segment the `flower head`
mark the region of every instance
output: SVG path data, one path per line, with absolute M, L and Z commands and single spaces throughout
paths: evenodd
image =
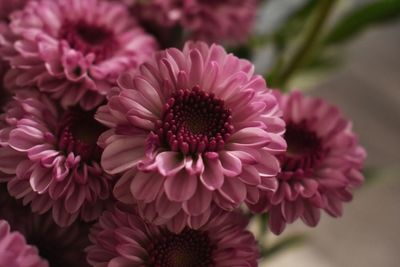
M 262 191 L 275 191 L 277 184 L 275 175 L 279 172 L 279 162 L 273 154 L 285 150 L 286 144 L 282 136 L 284 129 L 284 123 L 279 117 L 279 111 L 276 99 L 268 90 L 262 77 L 254 75 L 253 66 L 247 61 L 226 53 L 221 46 L 189 42 L 182 51 L 171 49 L 158 53 L 150 62 L 143 64 L 135 76 L 122 75 L 119 80 L 120 89 L 114 92 L 110 97 L 107 105 L 99 108 L 97 119 L 111 129 L 101 135 L 99 143 L 104 149 L 102 156 L 102 167 L 111 174 L 123 173 L 114 190 L 115 196 L 124 202 L 131 203 L 136 201 L 145 217 L 157 224 L 168 224 L 171 230 L 178 232 L 188 225 L 193 228 L 197 228 L 206 222 L 214 205 L 228 211 L 235 209 L 242 203 L 256 203 Z
M 241 0 L 188 0 L 151 0 L 149 1 L 138 1 L 134 2 L 132 9 L 135 15 L 140 18 L 145 25 L 153 29 L 162 29 L 172 32 L 176 26 L 181 27 L 183 32 L 187 33 L 191 39 L 202 40 L 212 42 L 238 42 L 245 41 L 251 30 L 255 18 L 258 0 L 249 0 L 245 1 Z
M 104 212 L 99 221 L 91 230 L 90 238 L 92 243 L 87 249 L 88 254 L 87 259 L 92 266 L 151 266 L 170 267 L 213 266 L 217 267 L 228 266 L 257 266 L 257 261 L 259 256 L 257 244 L 252 234 L 245 230 L 247 221 L 237 213 L 214 214 L 213 219 L 207 224 L 197 230 L 186 228 L 179 234 L 171 232 L 165 228 L 147 224 L 138 216 L 131 212 L 127 212 L 120 208 Z
M 8 194 L 5 184 L 0 184 L 0 218 L 5 220 L 9 223 L 12 230 L 17 231 L 23 236 L 28 244 L 36 247 L 41 258 L 47 261 L 49 266 L 64 267 L 76 266 L 83 267 L 89 266 L 85 258 L 84 248 L 89 244 L 88 235 L 89 226 L 81 222 L 77 222 L 68 227 L 62 228 L 57 225 L 52 218 L 51 213 L 47 213 L 40 215 L 31 212 L 28 206 L 23 206 L 22 201 L 15 199 Z M 10 265 L 0 265 L 9 267 Z M 18 265 L 17 267 L 26 265 Z
M 78 108 L 72 108 L 65 110 L 59 107 L 45 95 L 31 90 L 29 91 L 18 91 L 13 101 L 7 104 L 5 111 L 0 120 L 4 125 L 0 130 L 0 171 L 8 175 L 8 190 L 14 197 L 23 199 L 25 203 L 30 203 L 34 212 L 43 213 L 50 209 L 56 222 L 61 225 L 69 225 L 78 217 L 86 221 L 90 221 L 96 219 L 102 211 L 104 205 L 109 202 L 112 178 L 105 174 L 99 164 L 101 150 L 96 144 L 97 137 L 103 131 L 103 127 L 94 120 L 93 112 L 85 112 Z
M 110 2 L 103 0 L 41 0 L 29 2 L 23 10 L 13 13 L 8 32 L 2 34 L 0 44 L 3 48 L 0 53 L 10 64 L 14 68 L 7 73 L 7 87 L 14 88 L 36 85 L 41 91 L 51 94 L 53 98 L 59 99 L 64 107 L 72 106 L 78 103 L 85 109 L 92 109 L 101 103 L 112 86 L 119 73 L 134 69 L 156 49 L 155 41 L 139 27 L 134 19 L 130 16 L 126 6 L 120 3 Z
M 27 244 L 24 238 L 20 233 L 16 232 L 10 232 L 10 227 L 8 223 L 4 220 L 0 220 L 0 266 L 15 267 L 48 267 L 48 264 L 45 260 L 41 259 L 36 248 L 31 246 Z
M 252 208 L 259 211 L 265 208 L 269 209 L 269 222 L 271 230 L 277 234 L 281 233 L 287 224 L 291 223 L 300 218 L 309 226 L 316 226 L 320 218 L 320 211 L 323 210 L 333 217 L 339 217 L 342 213 L 342 203 L 352 200 L 352 190 L 361 185 L 363 181 L 361 171 L 366 154 L 363 148 L 359 145 L 356 137 L 352 130 L 352 124 L 342 116 L 338 108 L 330 105 L 322 100 L 304 96 L 299 92 L 294 92 L 288 95 L 281 95 L 277 90 L 275 94 L 279 100 L 287 127 L 285 136 L 288 146 L 288 151 L 279 156 L 282 170 L 278 177 L 279 188 L 266 199 L 261 199 L 259 204 Z
M 50 266 L 64 267 L 71 266 L 76 266 L 83 267 L 88 266 L 83 250 L 88 244 L 88 234 L 89 226 L 83 223 L 77 222 L 68 227 L 62 228 L 55 224 L 50 213 L 39 215 L 31 212 L 28 206 L 23 206 L 22 201 L 15 199 L 8 194 L 4 184 L 0 184 L 0 219 L 4 219 L 9 223 L 12 230 L 17 231 L 23 236 L 28 244 L 36 247 L 40 256 L 49 263 Z

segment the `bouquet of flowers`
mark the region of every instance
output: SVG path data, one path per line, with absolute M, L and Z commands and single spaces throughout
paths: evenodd
M 117 267 L 145 266 L 150 267 L 256 266 L 269 251 L 262 239 L 268 230 L 279 236 L 287 225 L 299 220 L 312 227 L 317 225 L 323 212 L 335 217 L 342 216 L 342 205 L 351 200 L 354 190 L 364 183 L 362 171 L 366 152 L 359 144 L 351 123 L 336 107 L 321 99 L 307 96 L 298 90 L 286 91 L 290 78 L 318 58 L 313 52 L 322 50 L 322 43 L 331 46 L 348 37 L 339 21 L 322 42 L 320 34 L 335 1 L 307 1 L 293 12 L 275 33 L 253 34 L 257 11 L 270 2 L 255 0 L 112 0 L 0 0 L 0 98 L 0 267 L 74 266 Z M 258 75 L 252 62 L 260 48 L 272 43 L 277 57 L 275 67 L 263 75 Z M 253 221 L 262 224 L 257 238 L 248 226 Z M 294 48 L 289 48 L 288 41 L 291 34 L 299 37 Z

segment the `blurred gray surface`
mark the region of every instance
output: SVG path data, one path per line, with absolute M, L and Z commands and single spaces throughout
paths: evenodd
M 400 265 L 400 150 L 400 21 L 389 25 L 377 27 L 362 35 L 346 47 L 346 61 L 345 65 L 311 90 L 310 94 L 322 97 L 331 102 L 341 107 L 346 116 L 353 120 L 355 129 L 368 152 L 367 165 L 380 168 L 373 182 L 356 192 L 354 201 L 346 206 L 343 219 L 331 219 L 326 215 L 319 226 L 314 229 L 309 229 L 300 224 L 292 225 L 284 236 L 294 232 L 302 232 L 306 231 L 309 235 L 309 241 L 303 246 L 289 250 L 273 258 L 260 266 L 279 267 L 396 267 Z

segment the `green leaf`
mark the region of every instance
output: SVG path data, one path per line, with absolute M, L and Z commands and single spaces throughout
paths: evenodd
M 346 41 L 350 39 L 370 26 L 375 24 L 380 23 L 386 22 L 396 18 L 400 17 L 400 0 L 379 0 L 362 6 L 346 15 L 333 28 L 327 35 L 324 41 L 324 45 L 334 45 Z

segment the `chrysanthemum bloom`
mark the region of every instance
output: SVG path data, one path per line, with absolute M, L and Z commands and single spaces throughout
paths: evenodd
M 1 56 L 8 60 L 13 68 L 7 75 L 7 87 L 14 88 L 36 85 L 41 91 L 49 93 L 55 98 L 59 99 L 64 107 L 75 105 L 79 102 L 84 109 L 92 109 L 101 103 L 121 72 L 134 69 L 155 50 L 156 44 L 152 37 L 144 32 L 130 15 L 125 4 L 100 0 L 41 0 L 29 2 L 23 10 L 12 13 L 9 31 L 0 37 Z
M 316 226 L 320 219 L 321 210 L 325 210 L 330 216 L 337 217 L 342 216 L 342 204 L 352 199 L 352 191 L 363 183 L 363 177 L 361 171 L 366 154 L 363 148 L 358 144 L 358 140 L 353 132 L 351 123 L 343 117 L 339 109 L 319 99 L 304 96 L 299 92 L 294 92 L 288 95 L 282 95 L 276 90 L 277 96 L 284 114 L 284 119 L 287 125 L 285 136 L 288 146 L 287 152 L 279 156 L 282 170 L 278 177 L 279 183 L 279 189 L 269 197 L 269 201 L 261 200 L 256 209 L 268 207 L 270 228 L 274 233 L 279 234 L 284 230 L 285 226 L 300 218 L 309 226 Z
M 55 221 L 62 226 L 71 224 L 78 216 L 85 221 L 90 221 L 99 217 L 104 205 L 109 201 L 112 180 L 110 176 L 104 173 L 98 162 L 100 161 L 101 149 L 95 144 L 99 134 L 103 131 L 103 127 L 94 120 L 94 112 L 83 111 L 79 108 L 73 108 L 66 110 L 61 109 L 45 95 L 31 89 L 30 91 L 18 91 L 13 101 L 7 104 L 1 119 L 5 125 L 0 131 L 0 171 L 11 176 L 8 182 L 8 189 L 11 194 L 18 199 L 23 198 L 24 203 L 31 203 L 31 207 L 34 212 L 43 213 L 51 209 Z
M 89 238 L 93 244 L 87 248 L 87 258 L 90 264 L 95 267 L 113 266 L 118 267 L 126 266 L 199 267 L 211 266 L 216 267 L 243 266 L 256 267 L 259 256 L 258 247 L 254 237 L 250 232 L 246 231 L 247 220 L 237 213 L 214 214 L 213 219 L 208 223 L 197 230 L 186 228 L 179 234 L 171 232 L 165 228 L 145 223 L 141 218 L 130 211 L 116 208 L 112 211 L 105 211 L 98 222 L 92 229 Z
M 10 232 L 10 227 L 6 221 L 0 219 L 0 266 L 15 267 L 48 267 L 48 264 L 45 260 L 41 259 L 36 248 L 26 244 L 24 237 L 18 232 Z
M 171 49 L 158 53 L 152 60 L 142 65 L 135 77 L 127 74 L 120 77 L 119 82 L 120 90 L 112 93 L 107 105 L 100 107 L 96 116 L 99 121 L 111 128 L 100 137 L 99 145 L 105 148 L 102 157 L 102 167 L 111 174 L 123 173 L 114 190 L 116 197 L 127 203 L 137 200 L 141 211 L 147 219 L 159 224 L 167 223 L 171 230 L 178 232 L 187 224 L 194 229 L 206 222 L 210 215 L 211 206 L 216 205 L 225 210 L 230 211 L 236 208 L 243 202 L 256 203 L 261 192 L 274 191 L 277 186 L 276 176 L 279 171 L 279 163 L 273 153 L 285 151 L 286 144 L 282 136 L 284 131 L 284 122 L 278 116 L 280 112 L 275 98 L 268 90 L 261 76 L 255 76 L 251 63 L 226 53 L 222 47 L 217 45 L 208 46 L 204 43 L 194 43 L 188 42 L 183 50 Z
M 10 225 L 12 231 L 18 231 L 25 239 L 28 244 L 36 247 L 40 256 L 49 263 L 50 266 L 61 267 L 68 267 L 75 266 L 82 267 L 89 266 L 86 260 L 86 256 L 83 249 L 89 245 L 88 235 L 89 225 L 77 222 L 68 227 L 62 228 L 56 225 L 50 213 L 39 215 L 31 212 L 28 206 L 23 206 L 22 201 L 15 199 L 8 194 L 4 184 L 0 184 L 0 219 L 6 220 Z M 0 264 L 0 266 L 8 266 Z
M 140 18 L 145 25 L 153 29 L 161 28 L 165 30 L 176 31 L 176 27 L 180 27 L 182 31 L 192 39 L 202 40 L 211 42 L 215 41 L 220 42 L 241 42 L 246 40 L 252 28 L 255 18 L 258 0 L 217 0 L 151 0 L 149 1 L 137 1 L 133 6 L 132 10 L 136 16 Z

